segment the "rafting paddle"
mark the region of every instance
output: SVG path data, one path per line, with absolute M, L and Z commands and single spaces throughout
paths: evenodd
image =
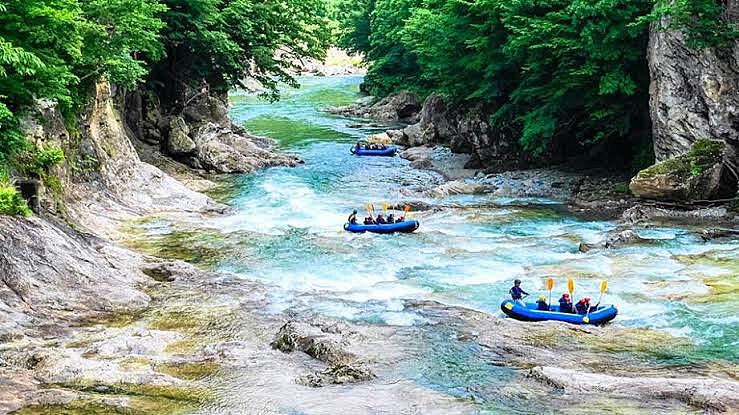
M 568 278 L 567 285 L 570 296 L 572 301 L 574 302 L 574 295 L 573 297 L 575 286 L 574 281 L 572 278 Z
M 602 299 L 603 295 L 607 290 L 608 282 L 607 280 L 603 280 L 601 283 L 600 288 L 600 294 L 598 302 L 597 301 L 595 309 L 596 308 L 597 309 Z
M 589 314 L 591 309 L 597 309 L 602 299 L 602 297 L 604 293 L 607 289 L 607 280 L 603 280 L 600 285 L 600 296 L 598 302 L 597 302 L 595 307 L 591 307 L 589 306 L 583 321 L 587 323 L 589 322 Z
M 555 282 L 554 278 L 550 277 L 548 278 L 547 279 L 547 288 L 549 292 L 549 303 L 548 303 L 551 310 L 551 305 L 552 291 L 554 287 Z

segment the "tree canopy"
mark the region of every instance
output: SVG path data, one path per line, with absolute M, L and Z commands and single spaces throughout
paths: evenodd
M 328 6 L 321 0 L 0 0 L 0 160 L 27 146 L 18 128 L 18 119 L 35 98 L 55 100 L 70 117 L 85 100 L 90 84 L 102 78 L 129 89 L 147 81 L 151 87 L 165 93 L 196 85 L 205 78 L 216 91 L 225 91 L 250 78 L 262 82 L 271 98 L 276 98 L 278 82 L 296 85 L 290 71 L 302 58 L 323 56 L 332 32 L 324 30 L 328 24 Z
M 363 0 L 341 0 L 339 46 L 364 53 L 371 65 L 364 87 L 372 94 L 382 96 L 405 89 L 424 95 L 437 93 L 456 105 L 489 107 L 491 125 L 515 131 L 523 150 L 535 155 L 555 152 L 566 158 L 574 154 L 604 153 L 615 147 L 636 153 L 650 145 L 648 102 L 649 74 L 646 60 L 649 24 L 653 22 L 664 30 L 685 30 L 693 47 L 724 47 L 737 38 L 736 28 L 721 19 L 722 6 L 713 0 Z

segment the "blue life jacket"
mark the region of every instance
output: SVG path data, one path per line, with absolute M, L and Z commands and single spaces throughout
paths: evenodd
M 544 311 L 549 311 L 549 307 L 546 301 L 541 300 L 537 300 L 536 305 L 537 303 L 537 310 Z

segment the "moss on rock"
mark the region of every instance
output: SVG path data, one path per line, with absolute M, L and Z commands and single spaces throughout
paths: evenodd
M 128 384 L 103 385 L 88 383 L 64 383 L 44 385 L 49 388 L 67 389 L 85 393 L 89 397 L 65 403 L 42 405 L 33 405 L 20 409 L 12 414 L 17 415 L 105 415 L 112 414 L 135 415 L 183 414 L 195 412 L 200 406 L 214 398 L 213 393 L 201 388 L 189 388 L 174 386 Z M 103 400 L 102 397 L 112 397 L 127 398 L 120 406 L 111 404 L 109 400 Z
M 687 154 L 663 161 L 645 169 L 638 173 L 637 178 L 650 178 L 659 175 L 672 175 L 679 178 L 685 178 L 699 175 L 722 160 L 725 144 L 721 141 L 702 139 L 695 142 Z
M 218 363 L 210 361 L 205 361 L 201 362 L 162 363 L 156 366 L 156 370 L 162 373 L 184 380 L 200 380 L 210 376 L 217 372 L 221 367 Z

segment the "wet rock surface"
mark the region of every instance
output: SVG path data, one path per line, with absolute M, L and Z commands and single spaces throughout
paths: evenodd
M 626 402 L 637 399 L 644 408 L 657 407 L 674 402 L 673 410 L 699 409 L 715 413 L 731 413 L 739 409 L 737 390 L 739 383 L 731 375 L 731 371 L 710 375 L 696 371 L 682 371 L 679 375 L 674 373 L 675 368 L 670 365 L 663 365 L 648 358 L 649 353 L 634 346 L 650 347 L 642 343 L 649 337 L 631 340 L 635 336 L 653 336 L 647 332 L 640 333 L 617 327 L 582 327 L 554 322 L 527 323 L 470 310 L 427 301 L 423 302 L 413 301 L 406 305 L 438 324 L 451 324 L 458 333 L 458 338 L 478 343 L 490 353 L 491 364 L 499 364 L 513 367 L 520 371 L 521 376 L 552 389 L 548 392 L 566 395 L 567 405 L 557 409 L 565 410 L 589 402 L 596 402 L 621 398 Z M 619 355 L 608 351 L 613 338 L 622 338 L 623 353 Z M 662 342 L 681 342 L 668 336 Z M 674 347 L 669 344 L 660 344 L 653 347 Z
M 314 387 L 319 387 L 331 384 L 353 383 L 371 380 L 375 377 L 371 370 L 356 356 L 345 349 L 353 337 L 359 334 L 351 329 L 346 323 L 330 322 L 314 322 L 310 323 L 294 321 L 290 321 L 281 327 L 276 338 L 271 344 L 274 348 L 286 353 L 298 351 L 303 352 L 327 365 L 325 369 L 301 376 L 295 380 L 299 383 Z
M 737 192 L 736 181 L 731 172 L 725 165 L 725 160 L 728 155 L 726 146 L 722 141 L 708 140 L 699 140 L 694 142 L 687 154 L 668 159 L 639 172 L 631 181 L 629 186 L 632 193 L 641 199 L 647 199 L 673 201 L 714 200 L 733 197 Z

